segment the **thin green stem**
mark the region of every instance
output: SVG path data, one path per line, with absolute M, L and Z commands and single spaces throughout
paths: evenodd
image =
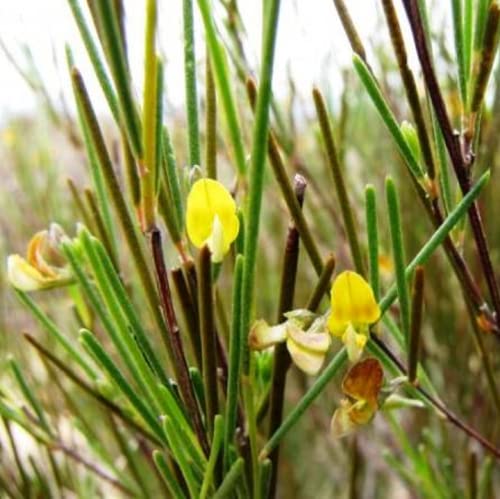
M 89 27 L 81 10 L 78 0 L 67 0 L 71 9 L 81 37 L 93 66 L 95 73 L 100 84 L 112 114 L 116 121 L 119 122 L 119 111 L 118 102 L 111 83 L 105 70 L 104 63 L 101 59 L 97 46 L 93 38 Z
M 436 249 L 437 249 L 446 238 L 449 233 L 465 214 L 470 206 L 475 200 L 489 179 L 490 175 L 488 170 L 479 179 L 468 193 L 448 216 L 427 242 L 408 265 L 405 271 L 406 280 L 412 275 L 416 267 L 425 263 Z M 397 296 L 396 286 L 392 286 L 379 303 L 382 313 L 384 313 L 391 305 Z
M 342 214 L 344 225 L 347 235 L 353 263 L 356 270 L 361 275 L 365 275 L 365 268 L 358 238 L 358 232 L 353 211 L 350 202 L 346 186 L 342 169 L 340 165 L 325 101 L 319 89 L 313 88 L 313 96 L 319 123 L 321 130 L 329 164 L 338 200 Z
M 378 300 L 380 295 L 380 288 L 379 265 L 378 259 L 379 255 L 378 250 L 379 245 L 378 238 L 377 206 L 375 188 L 371 185 L 367 185 L 365 189 L 365 206 L 366 222 L 368 243 L 369 265 L 369 271 L 370 283 L 374 293 L 376 300 Z
M 217 179 L 217 103 L 214 77 L 207 47 L 206 66 L 206 112 L 206 128 L 205 132 L 206 136 L 205 165 L 208 178 Z
M 231 139 L 236 161 L 236 165 L 239 176 L 243 179 L 246 172 L 246 163 L 244 146 L 237 111 L 236 103 L 231 86 L 229 70 L 227 65 L 223 48 L 217 36 L 211 9 L 208 0 L 198 0 L 198 5 L 204 24 L 210 55 L 211 62 L 214 71 L 215 79 L 226 119 L 229 135 Z
M 408 348 L 410 331 L 410 304 L 408 286 L 405 271 L 406 260 L 403 240 L 399 201 L 395 185 L 391 177 L 387 177 L 386 182 L 386 197 L 391 238 L 393 258 L 396 277 L 396 284 L 399 302 L 400 306 L 401 322 L 406 345 Z
M 171 210 L 174 214 L 177 223 L 179 235 L 184 231 L 184 213 L 183 202 L 180 179 L 173 148 L 167 127 L 165 126 L 163 130 L 162 145 L 162 152 L 163 156 L 162 160 L 163 170 L 163 175 L 170 194 L 170 199 L 172 203 Z
M 75 95 L 81 109 L 84 122 L 88 128 L 99 162 L 99 166 L 101 170 L 125 236 L 130 252 L 143 287 L 153 316 L 163 336 L 165 336 L 166 328 L 159 306 L 158 295 L 155 288 L 154 281 L 147 264 L 144 247 L 139 237 L 137 228 L 133 221 L 122 192 L 107 150 L 105 144 L 104 139 L 82 78 L 78 70 L 74 67 L 72 74 Z M 171 359 L 172 353 L 168 352 Z
M 241 334 L 241 329 L 239 320 L 241 312 L 241 293 L 242 273 L 244 258 L 242 255 L 238 255 L 236 259 L 233 281 L 232 302 L 231 319 L 232 317 L 230 338 L 229 357 L 229 368 L 227 390 L 224 442 L 224 467 L 226 471 L 229 467 L 230 461 L 230 444 L 233 442 L 237 416 L 239 384 L 239 380 L 241 368 L 241 357 L 242 343 L 245 339 Z
M 381 117 L 395 141 L 398 149 L 405 162 L 413 176 L 417 179 L 421 178 L 423 174 L 422 170 L 402 133 L 394 115 L 388 105 L 377 82 L 369 68 L 363 60 L 355 54 L 353 58 L 354 67 L 364 86 L 371 98 Z
M 453 16 L 453 24 L 455 48 L 457 58 L 458 76 L 458 80 L 462 104 L 465 108 L 467 101 L 467 87 L 465 67 L 464 27 L 463 10 L 463 0 L 451 0 Z
M 413 73 L 408 64 L 407 53 L 401 28 L 393 0 L 382 0 L 386 21 L 389 28 L 392 43 L 397 60 L 402 80 L 415 123 L 417 131 L 420 146 L 430 179 L 433 181 L 436 175 L 435 166 L 432 150 L 422 107 L 419 96 L 417 87 Z M 430 196 L 434 198 L 437 194 L 434 185 L 430 185 L 428 189 Z
M 200 165 L 201 158 L 199 139 L 198 109 L 196 67 L 194 32 L 193 5 L 192 0 L 183 0 L 183 17 L 184 39 L 184 71 L 185 85 L 186 107 L 188 130 L 189 156 L 189 166 Z
M 175 475 L 171 470 L 167 461 L 164 455 L 161 451 L 155 450 L 153 453 L 153 458 L 154 462 L 160 473 L 161 477 L 164 481 L 167 486 L 169 491 L 174 499 L 187 499 Z
M 83 329 L 80 333 L 80 340 L 82 344 L 89 353 L 111 378 L 118 388 L 130 402 L 144 421 L 160 440 L 163 440 L 161 428 L 151 408 L 147 405 L 128 381 L 95 337 L 90 331 Z
M 216 414 L 213 424 L 213 436 L 211 449 L 207 465 L 203 479 L 202 485 L 199 497 L 201 499 L 206 499 L 208 495 L 210 487 L 214 482 L 214 473 L 223 439 L 224 425 L 222 416 Z
M 111 3 L 113 2 L 105 1 L 93 2 L 95 9 L 95 13 L 98 18 L 96 23 L 100 28 L 99 32 L 101 41 L 114 82 L 117 94 L 121 118 L 125 127 L 130 144 L 132 150 L 136 159 L 142 158 L 143 154 L 143 145 L 141 141 L 141 126 L 132 92 L 130 77 L 121 37 L 119 23 Z
M 424 272 L 423 267 L 418 266 L 415 270 L 412 293 L 411 320 L 410 341 L 408 347 L 408 379 L 410 383 L 414 383 L 416 379 L 419 357 L 421 328 L 424 302 Z
M 51 436 L 53 432 L 51 426 L 50 426 L 43 409 L 35 394 L 30 387 L 21 370 L 16 360 L 12 356 L 9 360 L 10 366 L 16 380 L 22 392 L 37 416 L 40 426 Z
M 226 475 L 221 485 L 213 497 L 213 499 L 228 499 L 234 497 L 234 491 L 238 486 L 241 477 L 244 471 L 244 462 L 243 458 L 238 458 L 233 464 Z
M 249 194 L 245 222 L 245 256 L 243 272 L 242 293 L 241 328 L 245 337 L 249 330 L 254 288 L 255 270 L 257 251 L 264 177 L 265 158 L 268 130 L 269 108 L 271 97 L 271 87 L 274 57 L 274 53 L 279 13 L 280 0 L 269 0 L 267 15 L 265 22 L 260 83 L 257 100 L 255 121 L 253 135 L 253 143 L 249 183 Z M 243 359 L 243 372 L 248 375 L 250 364 L 248 350 Z
M 106 226 L 93 192 L 89 189 L 85 189 L 84 194 L 97 229 L 97 234 L 102 241 L 112 261 L 115 268 L 119 269 L 117 257 L 111 238 Z
M 338 351 L 325 369 L 324 369 L 306 393 L 287 416 L 281 425 L 265 445 L 261 451 L 259 456 L 259 460 L 263 460 L 267 458 L 273 449 L 278 445 L 289 430 L 294 426 L 309 407 L 322 392 L 327 385 L 340 370 L 347 360 L 347 353 L 344 347 L 339 352 Z
M 157 145 L 158 119 L 157 114 L 158 108 L 157 104 L 158 66 L 155 50 L 155 39 L 157 19 L 157 13 L 156 0 L 148 0 L 146 4 L 146 16 L 144 66 L 143 119 L 142 135 L 143 153 L 138 159 L 141 184 L 142 218 L 143 228 L 145 232 L 152 229 L 155 223 L 156 194 L 155 183 L 157 164 Z
M 360 58 L 366 61 L 366 53 L 362 42 L 358 34 L 350 15 L 348 10 L 343 0 L 333 0 L 336 9 L 340 19 L 345 32 L 350 43 L 352 49 L 354 53 L 358 54 Z

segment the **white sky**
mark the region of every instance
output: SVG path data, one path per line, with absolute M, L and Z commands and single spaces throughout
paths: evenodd
M 288 64 L 300 93 L 308 95 L 314 83 L 323 82 L 327 79 L 334 88 L 340 86 L 340 73 L 339 68 L 350 64 L 351 52 L 335 11 L 332 0 L 282 0 L 273 87 L 276 93 L 285 88 Z M 66 0 L 0 0 L 0 36 L 22 65 L 24 60 L 19 49 L 20 41 L 29 44 L 41 74 L 52 94 L 56 95 L 61 87 L 70 88 L 64 58 L 64 45 L 67 41 L 73 50 L 76 62 L 84 74 L 94 101 L 101 110 L 105 109 L 101 93 L 93 76 L 93 72 L 80 39 Z M 167 55 L 166 78 L 166 89 L 170 101 L 176 106 L 181 106 L 184 98 L 182 67 L 183 62 L 181 0 L 159 0 L 161 30 L 159 40 Z M 31 92 L 0 51 L 0 122 L 13 114 L 33 110 L 36 102 Z M 142 52 L 143 48 L 144 0 L 125 0 L 131 64 L 136 85 L 140 85 L 142 78 Z M 379 0 L 353 0 L 347 2 L 363 39 L 367 40 L 377 29 L 377 13 L 381 12 Z M 261 1 L 256 0 L 240 0 L 239 4 L 248 32 L 249 56 L 259 54 Z M 202 22 L 196 15 L 197 45 L 197 58 L 202 59 L 204 50 L 201 36 Z M 85 6 L 85 0 L 80 0 L 80 4 Z

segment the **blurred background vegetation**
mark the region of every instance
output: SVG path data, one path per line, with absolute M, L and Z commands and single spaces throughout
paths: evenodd
M 431 413 L 408 409 L 387 417 L 379 416 L 354 439 L 334 441 L 327 437 L 331 415 L 340 400 L 339 383 L 332 383 L 284 441 L 282 451 L 280 498 L 347 497 L 354 459 L 358 497 L 470 497 L 471 451 L 477 461 L 478 482 L 484 484 L 483 497 L 494 497 L 500 483 L 498 467 L 461 434 Z M 77 222 L 86 222 L 68 186 L 69 178 L 81 195 L 90 184 L 87 161 L 73 107 L 46 92 L 42 75 L 32 69 L 24 76 L 38 98 L 36 112 L 3 120 L 0 135 L 0 228 L 0 261 L 5 262 L 8 254 L 22 253 L 32 234 L 56 221 L 72 236 Z M 141 442 L 133 440 L 118 423 L 104 424 L 101 407 L 53 369 L 48 369 L 21 335 L 27 331 L 49 350 L 62 356 L 60 348 L 19 302 L 7 283 L 4 264 L 0 268 L 0 392 L 21 395 L 9 368 L 8 353 L 15 357 L 65 441 L 100 466 L 126 476 L 130 465 L 122 446 L 139 455 Z M 339 71 L 343 86 L 332 89 L 325 80 L 319 84 L 327 99 L 350 198 L 355 211 L 362 245 L 366 247 L 364 220 L 364 186 L 372 183 L 382 201 L 385 177 L 389 174 L 394 178 L 400 194 L 406 252 L 409 261 L 434 232 L 420 205 L 392 140 L 366 92 L 350 66 Z M 459 285 L 442 250 L 437 251 L 427 265 L 421 359 L 435 387 L 448 406 L 495 443 L 499 442 L 496 430 L 498 417 L 490 398 Z M 338 270 L 353 268 L 339 207 L 330 178 L 311 95 L 297 92 L 291 78 L 286 91 L 280 90 L 271 122 L 278 134 L 288 174 L 303 173 L 308 183 L 303 209 L 323 256 L 334 250 Z M 269 168 L 266 173 L 258 262 L 256 308 L 258 316 L 275 323 L 283 251 L 290 216 Z M 495 270 L 500 269 L 499 137 L 500 121 L 500 66 L 497 62 L 489 84 L 474 172 L 474 177 L 490 167 L 492 176 L 479 201 Z M 44 447 L 38 445 L 17 426 L 0 424 L 0 476 L 7 481 L 23 472 L 33 482 L 32 497 L 47 497 L 53 472 Z M 377 33 L 360 35 L 369 42 L 370 64 L 399 123 L 411 117 L 396 61 L 381 14 Z M 455 128 L 461 128 L 454 48 L 450 45 L 451 13 L 446 8 L 443 25 L 431 19 L 433 47 L 441 86 Z M 113 497 L 121 494 L 100 480 L 96 474 L 63 455 L 56 455 L 68 497 Z M 254 72 L 236 50 L 230 7 L 221 10 L 220 26 L 238 65 L 231 65 L 245 142 L 250 143 L 253 117 L 241 78 Z M 80 322 L 71 293 L 66 289 L 33 294 L 34 299 L 70 339 L 76 340 Z M 394 281 L 385 204 L 379 202 L 380 266 L 384 290 Z M 178 165 L 188 165 L 185 115 L 166 111 L 164 119 L 168 124 Z M 478 281 L 485 290 L 469 226 L 466 222 L 453 231 L 453 237 Z M 303 307 L 317 280 L 305 253 L 301 250 L 294 306 Z M 100 118 L 121 184 L 125 186 L 119 131 L 108 116 Z M 219 177 L 229 186 L 235 179 L 224 128 L 219 132 L 217 156 Z M 295 369 L 289 376 L 285 413 L 294 406 L 312 382 Z M 497 340 L 492 336 L 483 337 L 496 378 L 500 370 Z M 221 274 L 220 297 L 223 307 L 229 309 L 231 296 L 231 270 Z M 127 252 L 120 252 L 120 268 L 130 284 L 135 280 Z M 201 59 L 198 66 L 201 116 L 204 111 L 204 63 Z M 17 439 L 22 464 L 17 463 L 9 444 L 8 431 Z M 176 251 L 167 244 L 167 261 L 170 267 L 178 264 Z M 153 498 L 160 488 L 159 482 L 144 485 Z M 28 68 L 29 56 L 15 59 L 19 67 Z M 142 316 L 146 329 L 153 326 L 147 312 Z M 459 189 L 452 183 L 454 200 L 459 200 Z M 149 464 L 137 458 L 138 472 Z M 127 5 L 127 15 L 132 15 L 136 5 Z M 417 73 L 418 86 L 423 95 L 422 80 Z M 19 50 L 2 40 L 7 50 Z M 232 6 L 237 2 L 220 2 Z

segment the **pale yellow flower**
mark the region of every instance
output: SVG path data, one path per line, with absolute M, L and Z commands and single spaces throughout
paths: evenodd
M 250 348 L 254 350 L 263 350 L 277 344 L 285 341 L 289 353 L 293 361 L 301 370 L 310 375 L 314 375 L 318 373 L 322 366 L 327 352 L 331 344 L 331 340 L 326 327 L 325 320 L 322 316 L 312 322 L 306 331 L 298 319 L 289 319 L 285 322 L 274 326 L 269 326 L 266 321 L 262 320 L 257 321 L 253 326 L 250 332 L 249 341 Z
M 14 287 L 23 291 L 31 291 L 51 288 L 67 284 L 72 281 L 71 273 L 67 264 L 62 254 L 59 249 L 59 245 L 62 239 L 65 235 L 63 230 L 58 224 L 51 224 L 49 230 L 40 231 L 33 236 L 28 245 L 26 259 L 16 254 L 9 256 L 7 260 L 7 276 L 9 281 Z

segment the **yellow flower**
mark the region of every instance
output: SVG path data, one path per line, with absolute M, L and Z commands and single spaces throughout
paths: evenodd
M 355 431 L 358 427 L 366 424 L 371 421 L 379 407 L 378 399 L 383 381 L 383 371 L 379 361 L 373 358 L 368 358 L 352 366 L 342 382 L 342 392 L 349 397 L 341 401 L 341 405 L 335 412 L 332 418 L 331 425 L 331 433 L 334 438 L 341 438 Z
M 307 330 L 303 330 L 304 324 L 298 318 L 293 318 L 275 326 L 269 326 L 266 321 L 262 320 L 257 321 L 253 326 L 250 332 L 249 341 L 250 348 L 254 350 L 263 350 L 286 340 L 287 349 L 293 361 L 301 370 L 310 375 L 314 375 L 318 373 L 322 366 L 327 352 L 331 344 L 331 340 L 325 325 L 325 321 L 323 317 L 319 317 L 312 322 Z
M 239 220 L 236 213 L 236 203 L 226 188 L 220 183 L 211 179 L 200 179 L 193 184 L 187 200 L 187 217 L 186 222 L 188 235 L 194 246 L 200 248 L 206 244 L 211 251 L 213 262 L 221 262 L 224 256 L 229 250 L 231 244 L 237 237 L 239 230 Z
M 23 291 L 31 291 L 43 289 L 47 289 L 70 283 L 72 280 L 72 276 L 64 258 L 58 247 L 65 234 L 62 228 L 56 224 L 51 224 L 49 230 L 45 230 L 37 233 L 33 236 L 28 245 L 26 259 L 16 254 L 9 256 L 7 260 L 7 274 L 9 282 L 15 287 Z
M 351 362 L 356 362 L 360 358 L 369 335 L 369 325 L 378 321 L 381 313 L 370 285 L 358 274 L 351 271 L 345 271 L 336 277 L 331 290 L 331 310 L 328 322 L 328 328 L 333 335 L 341 338 L 346 346 L 348 355 Z

